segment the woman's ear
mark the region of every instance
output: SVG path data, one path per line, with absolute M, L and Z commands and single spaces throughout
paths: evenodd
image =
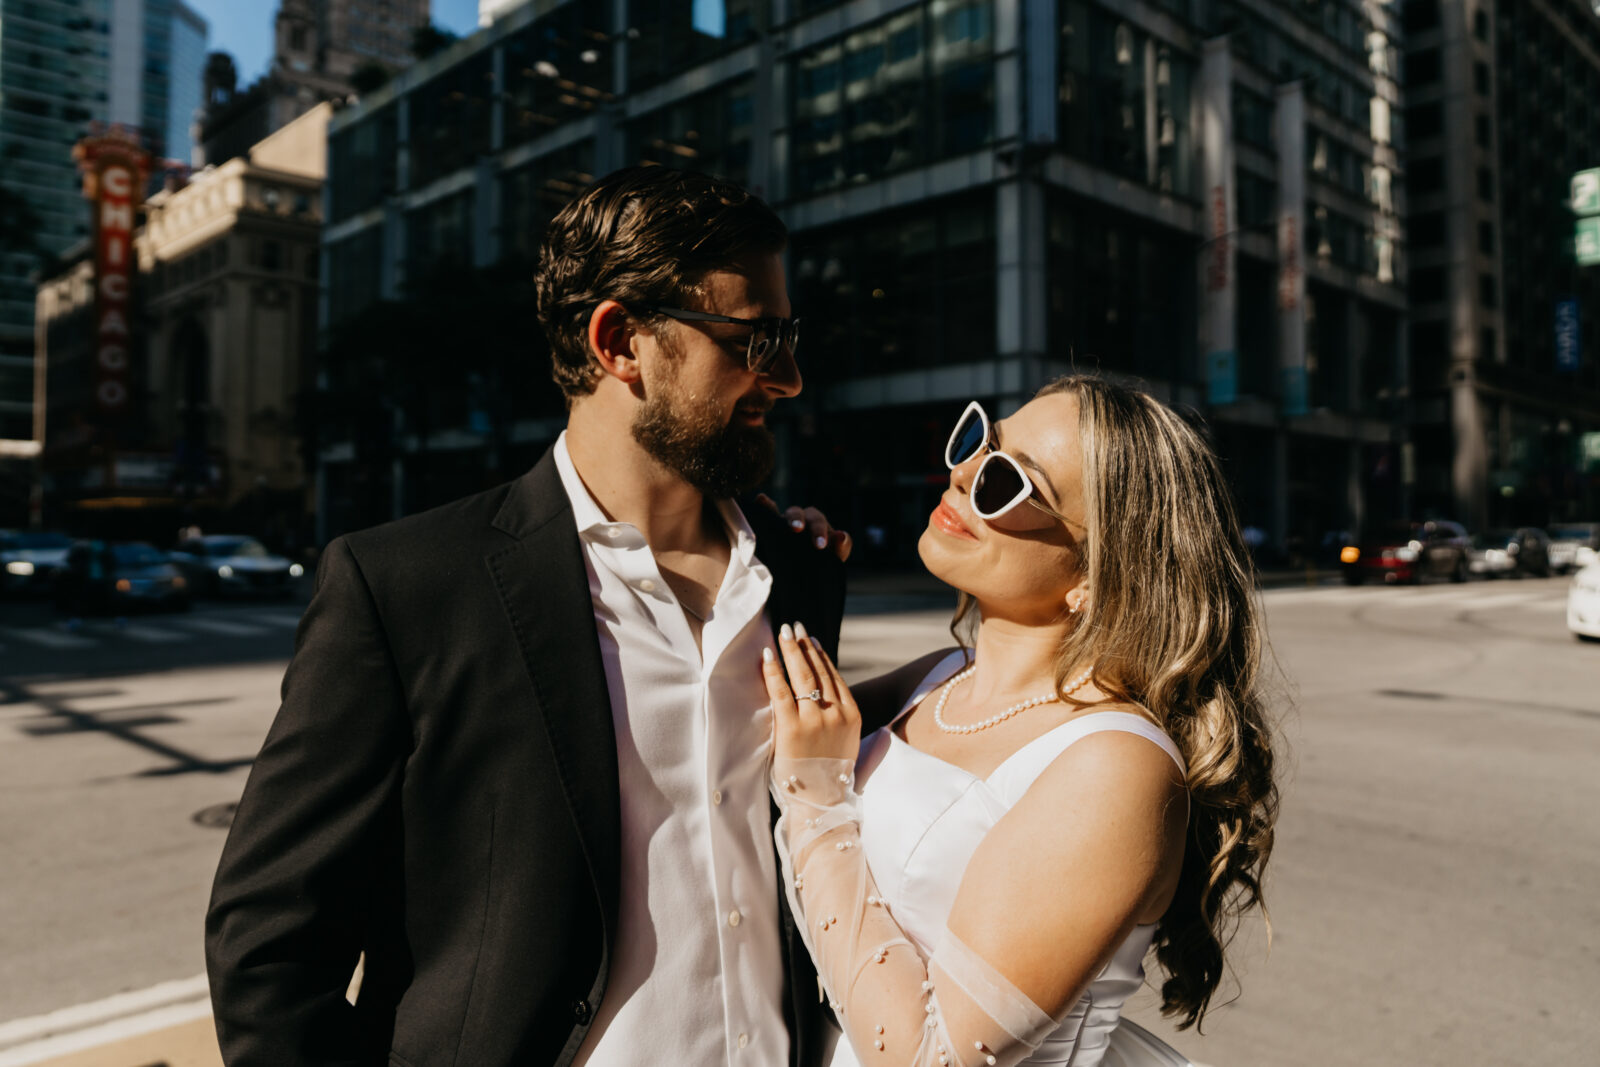
M 1076 617 L 1081 615 L 1088 608 L 1090 600 L 1087 581 L 1082 581 L 1067 592 L 1065 599 L 1066 609 L 1069 615 Z
M 633 347 L 637 332 L 634 322 L 623 305 L 613 300 L 605 300 L 598 305 L 590 316 L 587 332 L 588 344 L 603 372 L 627 384 L 634 384 L 640 378 L 639 361 Z

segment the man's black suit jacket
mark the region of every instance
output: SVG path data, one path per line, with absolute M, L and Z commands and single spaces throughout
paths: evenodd
M 234 1067 L 393 1063 L 415 1067 L 567 1064 L 576 1053 L 603 995 L 617 932 L 620 818 L 614 730 L 580 542 L 551 454 L 508 485 L 408 519 L 336 540 L 327 547 L 283 684 L 281 708 L 250 774 L 219 866 L 206 925 L 206 947 L 216 1024 L 226 1062 Z M 747 508 L 761 559 L 775 575 L 767 613 L 773 623 L 798 619 L 835 655 L 843 602 L 843 568 L 762 508 Z M 814 971 L 785 909 L 786 1003 L 794 1064 L 816 1063 L 822 1029 Z M 364 950 L 365 974 L 355 1006 L 345 1000 L 348 978 Z

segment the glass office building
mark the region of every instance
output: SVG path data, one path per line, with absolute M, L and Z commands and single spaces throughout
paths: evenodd
M 460 272 L 528 264 L 551 213 L 591 177 L 634 162 L 694 167 L 736 178 L 769 199 L 792 228 L 787 264 L 796 310 L 806 318 L 803 395 L 776 410 L 779 494 L 822 506 L 841 525 L 874 532 L 868 552 L 907 560 L 946 474 L 941 456 L 950 423 L 972 398 L 1004 415 L 1049 379 L 1076 367 L 1136 380 L 1170 402 L 1203 408 L 1233 474 L 1244 515 L 1280 546 L 1314 547 L 1325 533 L 1404 509 L 1404 252 L 1398 8 L 1375 0 L 1050 0 L 947 0 L 534 3 L 510 11 L 337 116 L 330 129 L 329 224 L 324 234 L 324 331 L 331 337 L 376 304 L 420 297 Z M 320 444 L 323 532 L 329 535 L 457 496 L 487 463 L 516 474 L 547 448 L 565 420 L 559 394 L 547 383 L 530 307 L 524 346 L 442 378 L 426 409 L 400 404 L 393 418 L 350 419 Z M 361 387 L 329 370 L 330 396 Z M 494 361 L 520 369 L 496 390 Z

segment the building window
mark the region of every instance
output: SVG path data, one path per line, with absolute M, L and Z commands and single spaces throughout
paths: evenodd
M 1413 160 L 1406 178 L 1408 187 L 1412 195 L 1420 197 L 1443 191 L 1445 184 L 1445 177 L 1442 157 L 1434 156 Z
M 1441 54 L 1439 48 L 1426 48 L 1410 53 L 1405 59 L 1405 83 L 1408 88 L 1414 88 L 1438 82 L 1441 76 Z
M 1480 307 L 1487 309 L 1493 309 L 1497 307 L 1497 286 L 1495 276 L 1490 274 L 1482 274 L 1479 279 L 1480 291 Z
M 1475 138 L 1478 148 L 1488 149 L 1491 147 L 1491 120 L 1487 114 L 1477 114 L 1475 118 Z
M 1414 214 L 1410 221 L 1410 235 L 1413 245 L 1419 248 L 1430 248 L 1444 245 L 1446 241 L 1446 214 L 1440 210 Z
M 1407 34 L 1417 33 L 1436 28 L 1440 25 L 1440 13 L 1438 0 L 1408 0 L 1404 7 L 1403 27 Z
M 1497 334 L 1494 329 L 1485 327 L 1480 331 L 1480 359 L 1491 362 L 1497 360 Z
M 304 51 L 307 47 L 308 36 L 305 26 L 297 25 L 290 30 L 290 49 L 296 51 Z
M 504 70 L 506 94 L 505 145 L 520 145 L 564 122 L 592 114 L 611 94 L 613 78 L 612 51 L 608 23 L 609 4 L 566 4 L 506 39 L 504 49 Z
M 632 36 L 627 53 L 629 90 L 635 92 L 751 42 L 761 27 L 758 20 L 767 5 L 754 0 L 629 0 L 627 29 Z M 572 6 L 602 8 L 611 6 L 597 3 Z
M 1192 132 L 1190 116 L 1195 63 L 1186 55 L 1154 39 L 1129 22 L 1083 0 L 1062 0 L 1059 10 L 1062 53 L 1058 116 L 1059 137 L 1068 153 L 1121 176 L 1164 191 L 1192 197 L 1194 191 Z M 1271 107 L 1264 99 L 1243 103 L 1244 115 L 1234 118 L 1242 139 L 1265 141 L 1259 146 L 1270 148 Z
M 797 55 L 792 68 L 792 192 L 799 196 L 865 181 L 977 149 L 991 142 L 994 102 L 993 30 L 990 0 L 933 0 Z
M 1406 110 L 1406 118 L 1410 135 L 1415 141 L 1442 135 L 1444 126 L 1444 116 L 1442 104 L 1436 102 L 1411 107 Z
M 1488 43 L 1490 34 L 1490 20 L 1486 11 L 1480 6 L 1474 13 L 1473 21 L 1474 33 L 1478 40 Z
M 406 215 L 406 282 L 408 287 L 415 287 L 444 272 L 473 266 L 474 195 L 471 189 L 440 198 L 410 212 Z
M 397 157 L 397 107 L 390 105 L 331 135 L 329 139 L 329 180 L 331 195 L 331 222 L 337 222 L 380 205 L 396 191 Z
M 283 251 L 281 243 L 275 240 L 262 240 L 260 247 L 260 265 L 263 270 L 272 271 L 279 271 L 282 267 Z M 202 264 L 203 269 L 209 264 Z
M 753 82 L 747 76 L 670 104 L 630 123 L 626 130 L 629 157 L 636 162 L 699 170 L 744 184 L 748 184 L 753 118 Z
M 1494 224 L 1489 221 L 1480 221 L 1478 225 L 1478 243 L 1480 252 L 1486 255 L 1494 255 L 1496 245 Z
M 793 288 L 809 324 L 807 345 L 827 354 L 826 362 L 811 365 L 823 381 L 855 375 L 875 375 L 917 366 L 992 360 L 995 352 L 995 226 L 992 194 L 982 193 L 876 214 L 828 228 L 795 233 L 792 239 Z
M 491 113 L 494 90 L 491 52 L 484 51 L 421 85 L 409 95 L 411 188 L 421 188 L 433 180 L 472 165 L 490 150 Z
M 1447 274 L 1443 268 L 1415 268 L 1410 275 L 1410 297 L 1413 305 L 1417 305 L 1442 301 L 1446 298 L 1447 284 Z
M 538 159 L 501 177 L 501 214 L 500 245 L 503 257 L 512 257 L 531 262 L 536 260 L 545 230 L 554 214 L 585 186 L 594 180 L 594 141 L 585 140 Z
M 1474 64 L 1474 82 L 1476 91 L 1479 95 L 1488 96 L 1491 91 L 1491 79 L 1489 65 L 1480 61 Z
M 1494 180 L 1491 170 L 1485 166 L 1477 169 L 1477 177 L 1478 197 L 1485 202 L 1493 202 L 1494 196 Z

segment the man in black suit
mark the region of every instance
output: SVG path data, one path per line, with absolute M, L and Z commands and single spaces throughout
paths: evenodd
M 814 973 L 779 898 L 764 782 L 771 723 L 760 684 L 759 653 L 781 623 L 800 623 L 834 655 L 844 595 L 840 559 L 816 549 L 835 535 L 731 502 L 770 470 L 774 445 L 763 418 L 774 402 L 799 392 L 795 329 L 781 262 L 786 230 L 766 205 L 729 182 L 652 167 L 615 173 L 586 190 L 552 222 L 540 260 L 538 308 L 569 409 L 568 431 L 530 472 L 506 486 L 329 544 L 283 685 L 281 709 L 250 775 L 220 864 L 206 925 L 208 971 L 223 1058 L 231 1065 L 432 1064 L 817 1063 L 821 1028 Z M 358 993 L 346 999 L 353 972 L 364 955 Z

